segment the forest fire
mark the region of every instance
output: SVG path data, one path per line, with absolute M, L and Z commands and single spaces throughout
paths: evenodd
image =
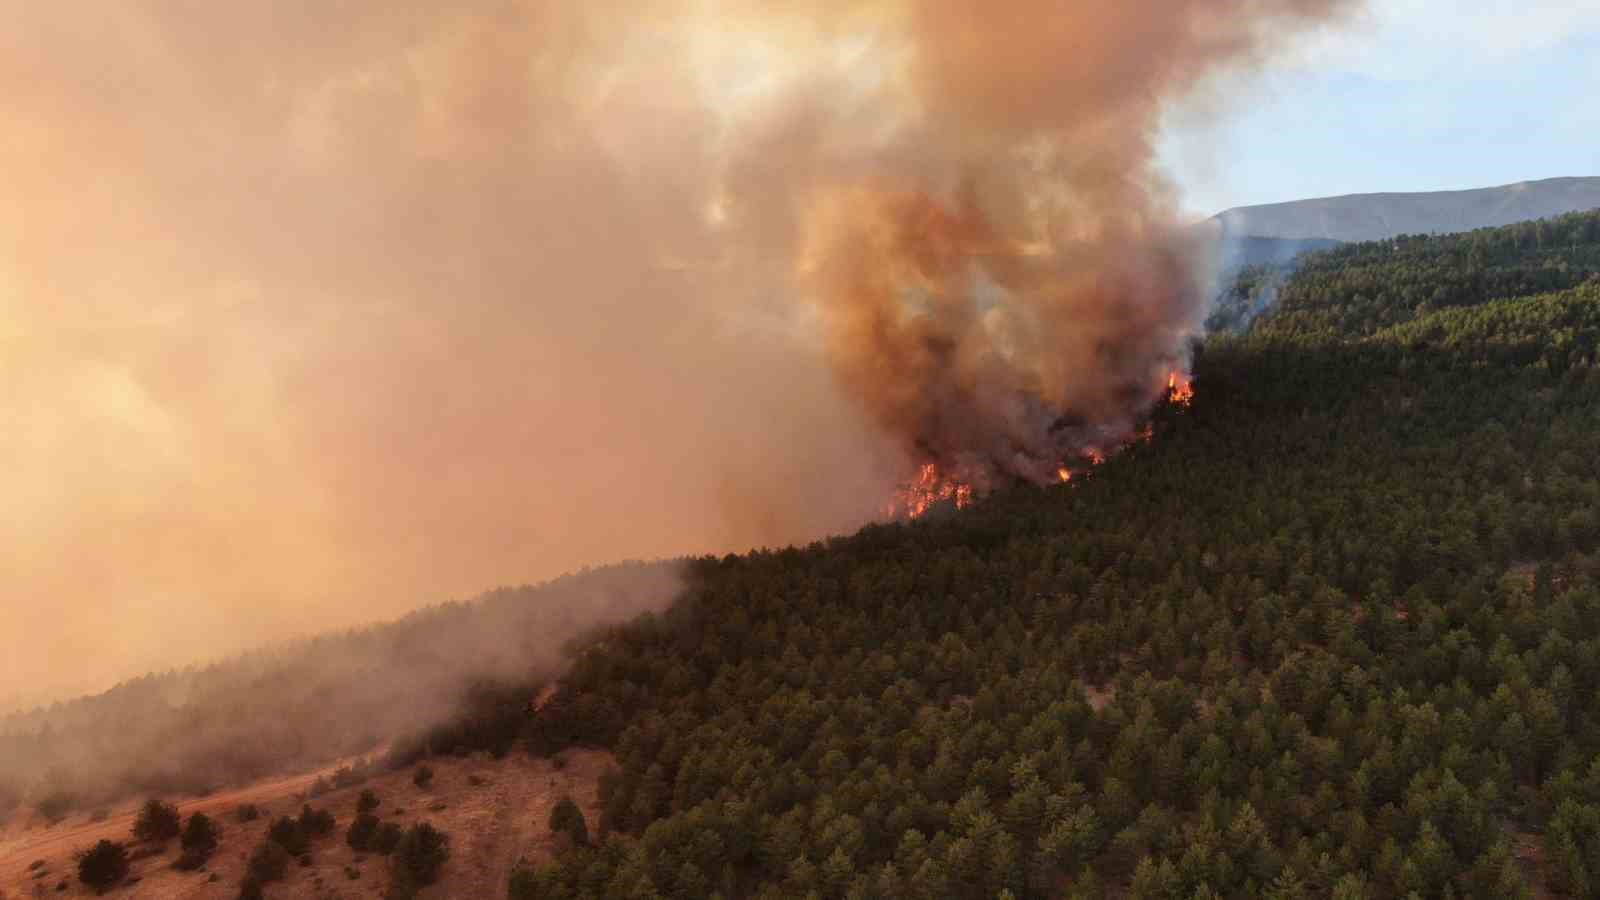
M 969 506 L 973 499 L 973 486 L 941 472 L 937 464 L 930 462 L 922 465 L 915 480 L 904 485 L 898 490 L 887 508 L 888 518 L 917 519 L 940 503 L 952 501 L 957 509 Z
M 987 493 L 987 489 L 980 491 L 971 483 L 944 471 L 934 461 L 920 465 L 916 478 L 900 485 L 884 510 L 888 519 L 918 519 L 942 503 L 951 502 L 957 510 L 969 506 L 979 493 Z M 1149 442 L 1154 436 L 1153 424 L 1147 420 L 1123 439 L 1112 442 L 1110 451 L 1094 445 L 1080 447 L 1069 459 L 1064 459 L 1054 467 L 1055 483 L 1064 484 L 1071 483 L 1107 461 L 1109 455 L 1135 445 Z M 1173 405 L 1184 408 L 1191 406 L 1195 394 L 1190 376 L 1180 370 L 1171 370 L 1165 384 L 1165 399 Z
M 1167 388 L 1169 399 L 1175 404 L 1181 406 L 1189 406 L 1193 398 L 1194 394 L 1191 380 L 1188 376 L 1177 371 L 1169 373 Z

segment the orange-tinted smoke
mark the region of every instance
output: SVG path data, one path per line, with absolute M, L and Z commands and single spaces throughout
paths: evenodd
M 398 611 L 615 558 L 715 551 L 809 539 L 873 517 L 893 480 L 936 453 L 999 473 L 1025 471 L 1049 422 L 1071 413 L 1088 428 L 1139 406 L 1194 321 L 1187 249 L 1168 232 L 1173 206 L 1149 159 L 1158 110 L 1203 74 L 1266 51 L 1280 28 L 1316 22 L 1337 4 L 1279 0 L 1145 3 L 678 0 L 352 0 L 340 3 L 0 2 L 0 437 L 0 704 Z
M 1155 166 L 1155 142 L 1163 113 L 1211 74 L 1255 60 L 1292 29 L 1326 21 L 1347 4 L 1330 0 L 1168 1 L 1109 5 L 1095 2 L 929 3 L 907 7 L 910 53 L 897 88 L 914 116 L 873 176 L 820 183 L 810 199 L 803 269 L 827 330 L 834 366 L 851 393 L 910 452 L 982 486 L 998 477 L 1055 481 L 1060 460 L 1076 448 L 1127 428 L 1166 388 L 1166 375 L 1184 362 L 1187 341 L 1196 334 L 1205 300 L 1199 279 L 1200 236 L 1178 227 L 1173 195 Z

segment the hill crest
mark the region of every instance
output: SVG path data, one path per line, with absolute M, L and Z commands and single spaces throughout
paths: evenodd
M 1559 177 L 1484 188 L 1439 192 L 1355 194 L 1231 208 L 1213 217 L 1226 235 L 1299 240 L 1315 239 L 1351 242 L 1378 240 L 1402 234 L 1452 233 L 1501 226 L 1573 212 L 1600 208 L 1600 177 Z

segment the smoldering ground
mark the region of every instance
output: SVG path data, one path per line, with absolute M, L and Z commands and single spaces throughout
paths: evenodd
M 1342 0 L 1150 0 L 1138 3 L 834 1 L 799 6 L 732 0 L 382 2 L 227 4 L 139 0 L 109 5 L 0 0 L 0 136 L 0 360 L 0 488 L 8 507 L 0 526 L 0 678 L 14 694 L 227 653 L 270 637 L 350 624 L 494 584 L 523 582 L 594 561 L 786 543 L 852 527 L 872 517 L 893 481 L 930 457 L 997 479 L 1034 476 L 1060 447 L 1062 418 L 1102 428 L 1132 419 L 1154 398 L 1203 314 L 1193 249 L 1174 227 L 1176 198 L 1155 167 L 1153 145 L 1162 110 L 1217 73 L 1260 64 L 1286 35 L 1336 18 Z

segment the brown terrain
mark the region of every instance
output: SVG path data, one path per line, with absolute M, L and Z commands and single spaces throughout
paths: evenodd
M 422 898 L 504 898 L 510 873 L 519 861 L 547 860 L 558 846 L 547 825 L 551 808 L 564 795 L 572 796 L 593 828 L 598 816 L 598 778 L 613 762 L 609 754 L 592 750 L 569 750 L 556 760 L 531 758 L 519 752 L 499 761 L 485 755 L 427 760 L 436 775 L 427 789 L 412 784 L 413 770 L 377 771 L 362 783 L 317 794 L 315 785 L 355 759 L 319 771 L 274 779 L 203 797 L 170 799 L 184 816 L 204 811 L 223 827 L 221 845 L 207 866 L 199 872 L 180 871 L 171 866 L 179 854 L 176 840 L 159 849 L 135 844 L 130 834 L 140 801 L 129 801 L 99 815 L 80 811 L 53 825 L 22 815 L 0 827 L 0 899 L 53 896 L 94 896 L 77 880 L 75 854 L 102 839 L 127 842 L 133 861 L 128 882 L 109 891 L 106 896 L 129 898 L 236 898 L 249 853 L 262 841 L 272 818 L 297 814 L 305 803 L 333 812 L 338 821 L 334 833 L 315 842 L 310 866 L 291 865 L 287 880 L 266 887 L 270 898 L 381 898 L 388 881 L 387 860 L 375 854 L 357 854 L 345 843 L 344 832 L 355 815 L 356 799 L 363 790 L 371 789 L 383 800 L 377 816 L 404 825 L 427 821 L 451 835 L 451 856 L 438 883 L 423 892 Z M 240 824 L 233 813 L 244 803 L 260 807 L 261 818 Z

